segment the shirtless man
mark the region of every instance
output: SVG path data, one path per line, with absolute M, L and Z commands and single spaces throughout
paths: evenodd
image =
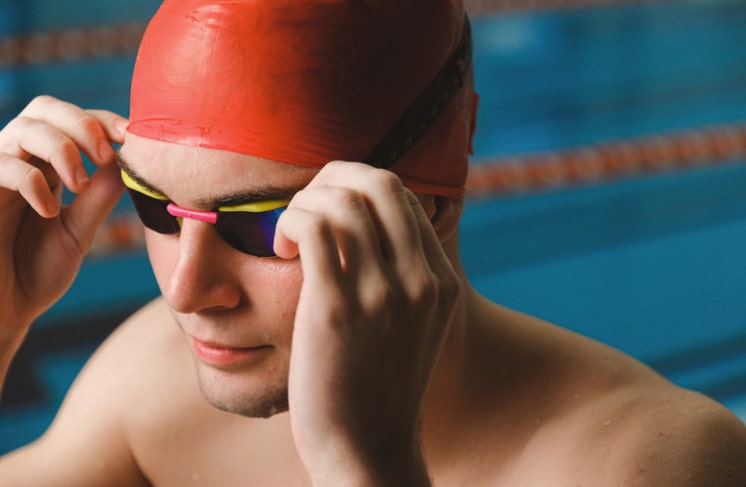
M 101 486 L 555 486 L 743 487 L 746 483 L 746 428 L 732 413 L 705 397 L 676 387 L 633 359 L 598 343 L 484 300 L 471 288 L 459 263 L 457 233 L 474 110 L 467 23 L 459 0 L 379 1 L 328 0 L 178 1 L 166 1 L 146 32 L 134 73 L 130 120 L 106 111 L 87 111 L 47 96 L 36 99 L 0 133 L 0 369 L 3 375 L 31 325 L 68 288 L 97 229 L 127 186 L 146 227 L 148 252 L 162 295 L 128 320 L 104 343 L 77 378 L 51 427 L 39 440 L 0 459 L 0 485 L 16 487 Z M 62 184 L 79 194 L 68 208 L 60 208 L 57 195 Z M 99 167 L 89 180 L 83 171 L 79 150 Z M 414 122 L 397 125 L 408 106 Z M 291 200 L 271 233 L 285 200 Z M 116 156 L 110 144 L 123 144 Z

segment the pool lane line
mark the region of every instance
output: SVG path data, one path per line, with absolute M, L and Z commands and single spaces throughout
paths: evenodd
M 43 64 L 74 62 L 87 60 L 112 58 L 135 54 L 147 24 L 146 22 L 131 22 L 118 24 L 103 24 L 89 27 L 68 29 L 53 31 L 42 31 L 12 36 L 0 36 L 0 67 L 14 67 Z
M 613 7 L 619 5 L 637 5 L 641 6 L 653 4 L 667 3 L 671 3 L 676 0 L 464 0 L 465 7 L 469 14 L 473 16 L 486 15 L 504 12 L 518 12 L 551 10 Z
M 627 140 L 614 140 L 565 150 L 473 161 L 466 184 L 466 192 L 469 197 L 489 197 L 526 194 L 565 189 L 585 185 L 613 182 L 620 179 L 654 173 L 664 173 L 694 167 L 710 166 L 746 158 L 746 123 L 715 126 L 663 135 L 659 134 Z
M 78 28 L 31 32 L 18 35 L 0 36 L 0 67 L 9 67 L 53 63 L 60 63 L 105 58 L 135 54 L 148 22 L 144 20 L 126 23 L 102 24 Z M 600 8 L 625 4 L 638 5 L 669 2 L 674 0 L 487 0 L 465 0 L 465 9 L 474 17 L 501 12 L 526 11 L 534 11 L 563 8 Z

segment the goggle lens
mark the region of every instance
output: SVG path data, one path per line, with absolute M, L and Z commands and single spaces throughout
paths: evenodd
M 141 221 L 145 227 L 162 234 L 174 234 L 180 232 L 180 225 L 177 219 L 168 213 L 167 208 L 169 201 L 156 199 L 139 192 L 131 188 L 127 188 L 137 213 Z
M 275 231 L 278 220 L 285 208 L 279 208 L 258 213 L 242 212 L 219 212 L 216 227 L 219 234 L 231 246 L 241 251 L 255 256 L 264 257 L 274 256 L 273 246 Z
M 274 256 L 273 245 L 275 231 L 278 219 L 286 207 L 282 206 L 262 211 L 216 211 L 217 216 L 215 224 L 217 231 L 221 238 L 234 248 L 244 253 L 260 257 L 267 257 Z M 181 218 L 171 214 L 169 207 L 176 207 L 166 199 L 155 198 L 131 187 L 133 183 L 129 177 L 123 174 L 123 178 L 139 218 L 145 227 L 158 233 L 165 234 L 175 234 L 181 231 Z

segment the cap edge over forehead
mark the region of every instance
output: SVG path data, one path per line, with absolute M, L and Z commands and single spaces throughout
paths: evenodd
M 389 2 L 378 2 L 384 6 L 372 12 L 375 23 L 363 26 L 362 19 L 372 11 L 354 7 L 377 2 L 287 0 L 232 2 L 167 0 L 149 25 L 139 51 L 132 83 L 130 132 L 142 137 L 192 146 L 231 151 L 303 166 L 319 167 L 331 160 L 362 160 L 450 54 L 464 21 L 451 18 L 461 2 L 442 2 L 450 11 L 434 14 L 415 1 L 398 3 L 408 7 L 398 10 Z M 443 186 L 463 186 L 465 169 L 455 176 L 443 175 Z M 440 42 L 414 66 L 412 59 L 424 45 Z M 400 45 L 407 40 L 408 52 L 393 57 L 390 45 Z M 319 18 L 332 7 L 336 17 L 328 23 L 319 23 Z M 465 165 L 466 154 L 453 153 L 454 165 Z M 403 28 L 417 16 L 419 28 L 412 32 Z M 357 62 L 340 68 L 338 59 Z M 445 24 L 452 32 L 441 36 Z M 340 14 L 351 19 L 346 25 Z M 401 73 L 403 65 L 412 72 Z M 375 30 L 385 28 L 385 36 Z M 430 31 L 438 26 L 438 34 Z

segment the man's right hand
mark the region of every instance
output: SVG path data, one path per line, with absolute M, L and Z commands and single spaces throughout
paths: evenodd
M 48 96 L 42 96 L 35 99 L 0 132 L 0 304 L 0 356 L 7 361 L 15 352 L 32 322 L 60 298 L 69 287 L 78 271 L 84 255 L 91 246 L 96 231 L 119 200 L 123 190 L 116 165 L 112 143 L 122 143 L 127 120 L 109 111 L 86 110 Z M 63 184 L 77 195 L 69 206 L 62 207 L 60 197 Z M 100 169 L 89 179 L 84 167 L 81 151 Z

